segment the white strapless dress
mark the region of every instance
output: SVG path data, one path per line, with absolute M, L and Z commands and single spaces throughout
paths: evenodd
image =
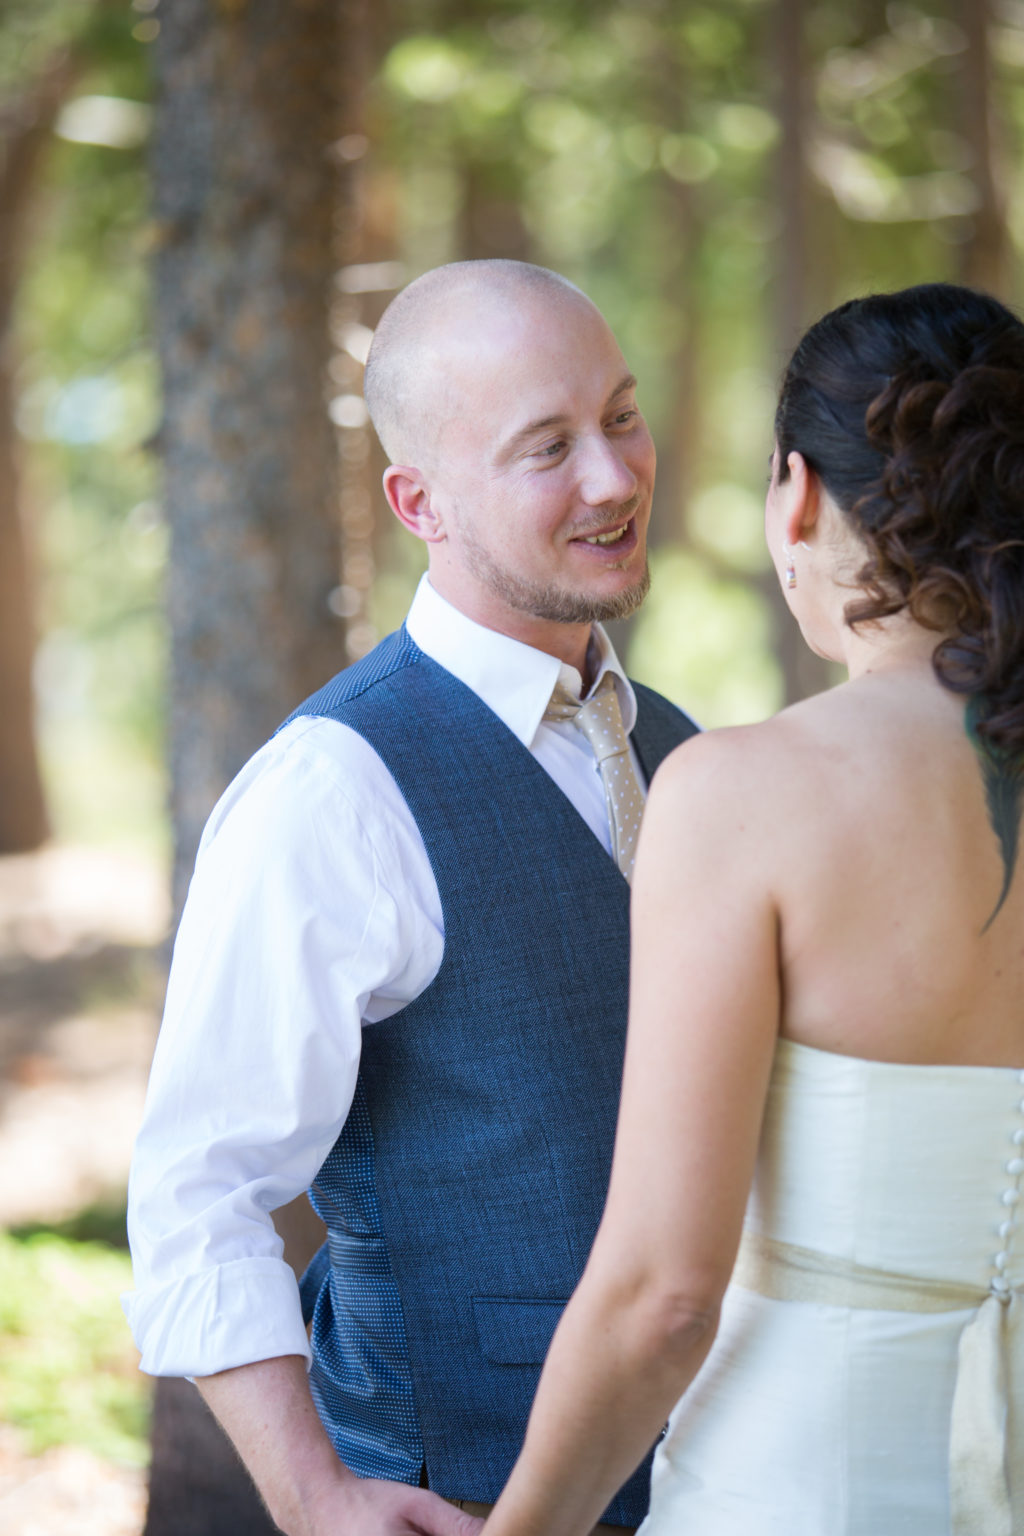
M 1024 1140 L 1024 1074 L 1015 1069 L 893 1065 L 840 1056 L 781 1040 L 777 1051 L 747 1222 L 747 1245 L 769 1253 L 768 1283 L 730 1284 L 715 1345 L 695 1381 L 675 1410 L 654 1462 L 651 1509 L 642 1536 L 1019 1536 L 1024 1536 L 1024 1300 L 1024 1238 L 1020 1233 Z M 792 1256 L 821 1264 L 822 1275 L 792 1274 Z M 738 1263 L 736 1275 L 755 1283 Z

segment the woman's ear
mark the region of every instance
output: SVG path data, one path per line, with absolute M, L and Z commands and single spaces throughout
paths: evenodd
M 821 509 L 822 493 L 819 478 L 808 465 L 802 454 L 794 451 L 787 456 L 787 494 L 784 523 L 786 544 L 792 547 L 807 540 L 816 530 Z
M 390 465 L 383 476 L 383 488 L 392 511 L 406 529 L 426 543 L 442 542 L 446 536 L 440 515 L 433 506 L 429 487 L 421 471 L 412 466 Z

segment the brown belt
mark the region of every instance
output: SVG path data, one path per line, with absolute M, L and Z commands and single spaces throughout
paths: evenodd
M 463 1511 L 478 1516 L 485 1516 L 493 1509 L 494 1505 L 454 1499 L 449 1499 L 446 1501 Z M 635 1528 L 627 1528 L 605 1524 L 601 1524 L 593 1528 L 592 1536 L 635 1536 Z

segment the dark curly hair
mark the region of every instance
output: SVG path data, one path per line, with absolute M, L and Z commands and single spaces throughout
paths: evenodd
M 847 606 L 847 622 L 856 625 L 907 610 L 921 625 L 943 632 L 932 661 L 943 685 L 970 697 L 969 722 L 981 746 L 1014 777 L 1024 770 L 1024 324 L 999 301 L 966 288 L 935 283 L 849 301 L 819 320 L 803 337 L 784 375 L 775 422 L 780 477 L 785 478 L 787 454 L 798 450 L 857 530 L 868 552 L 857 578 L 864 594 Z

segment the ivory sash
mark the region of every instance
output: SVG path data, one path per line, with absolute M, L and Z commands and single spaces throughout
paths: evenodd
M 745 1228 L 731 1283 L 772 1299 L 877 1310 L 928 1313 L 975 1309 L 975 1314 L 960 1333 L 958 1371 L 952 1407 L 949 1457 L 952 1536 L 1014 1536 L 1007 1468 L 1008 1365 L 1024 1374 L 1024 1330 L 1021 1326 L 1022 1299 L 1018 1290 L 1001 1291 L 875 1269 L 838 1257 L 772 1239 Z

